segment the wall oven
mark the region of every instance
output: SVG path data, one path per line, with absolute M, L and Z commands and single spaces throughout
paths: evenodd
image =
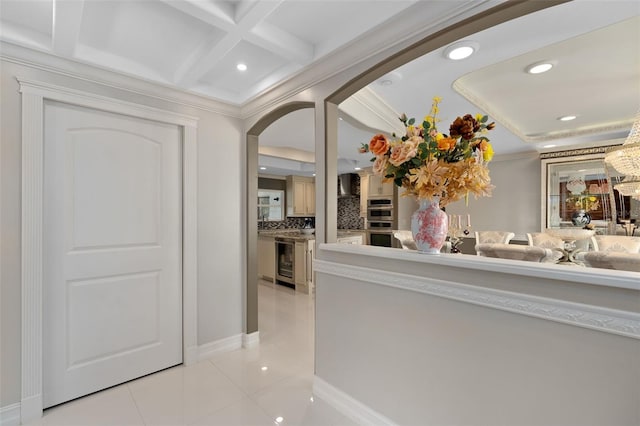
M 389 198 L 382 198 L 378 199 L 370 199 L 367 203 L 367 220 L 368 242 L 372 246 L 394 247 L 394 240 L 393 233 L 395 220 L 393 204 L 393 200 Z

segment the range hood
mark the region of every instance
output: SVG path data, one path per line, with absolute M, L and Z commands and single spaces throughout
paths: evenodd
M 354 174 L 348 173 L 338 175 L 338 197 L 347 197 L 358 196 L 357 191 L 358 190 L 353 188 L 354 184 L 357 184 L 357 180 L 358 176 Z

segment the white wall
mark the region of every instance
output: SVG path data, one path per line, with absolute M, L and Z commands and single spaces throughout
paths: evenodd
M 491 197 L 486 197 L 475 199 L 471 195 L 467 206 L 463 200 L 447 206 L 447 212 L 451 214 L 471 214 L 472 224 L 472 232 L 482 230 L 510 231 L 516 233 L 516 238 L 526 238 L 525 233 L 530 232 L 539 232 L 541 228 L 540 222 L 541 192 L 540 159 L 536 153 L 516 156 L 497 158 L 489 164 L 491 180 L 495 188 Z
M 241 182 L 244 174 L 242 152 L 243 137 L 241 121 L 225 113 L 231 109 L 227 106 L 202 98 L 77 64 L 67 64 L 87 77 L 112 82 L 116 87 L 100 84 L 4 60 L 1 63 L 0 124 L 0 322 L 0 408 L 20 401 L 21 259 L 20 209 L 21 179 L 21 98 L 16 76 L 86 91 L 124 101 L 138 103 L 199 118 L 197 139 L 198 154 L 198 344 L 200 345 L 242 333 L 242 278 L 243 262 L 242 245 Z M 130 90 L 115 88 L 124 83 Z
M 463 255 L 430 256 L 385 248 L 362 246 L 344 248 L 337 244 L 319 247 L 323 260 L 316 262 L 316 377 L 331 387 L 313 385 L 318 395 L 340 407 L 353 410 L 362 418 L 368 413 L 335 390 L 341 391 L 397 425 L 640 425 L 640 304 L 640 288 L 637 273 L 547 265 L 530 266 L 528 262 L 510 261 Z M 621 336 L 615 324 L 623 324 L 630 336 Z M 556 279 L 548 278 L 554 271 L 563 269 Z M 370 418 L 366 424 L 388 424 Z

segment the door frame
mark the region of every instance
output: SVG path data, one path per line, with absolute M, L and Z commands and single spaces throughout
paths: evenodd
M 43 337 L 42 333 L 43 315 L 43 240 L 44 102 L 50 100 L 180 126 L 182 130 L 182 227 L 183 357 L 183 363 L 187 365 L 197 362 L 197 130 L 197 118 L 168 111 L 43 82 L 17 78 L 22 96 L 22 142 L 21 261 L 21 405 L 21 421 L 25 423 L 42 416 L 43 408 L 43 366 Z

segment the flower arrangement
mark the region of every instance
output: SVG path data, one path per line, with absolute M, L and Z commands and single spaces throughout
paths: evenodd
M 406 132 L 399 140 L 389 140 L 384 134 L 376 134 L 368 144 L 361 144 L 360 153 L 373 153 L 373 173 L 406 189 L 405 195 L 413 196 L 418 199 L 431 199 L 438 196 L 441 208 L 472 193 L 476 196 L 490 196 L 492 189 L 487 163 L 492 159 L 494 151 L 485 134 L 496 126 L 494 122 L 487 124 L 488 116 L 482 115 L 457 117 L 449 127 L 449 135 L 439 132 L 437 127 L 440 98 L 434 97 L 430 112 L 424 119 L 421 125 L 415 125 L 415 118 L 410 119 L 404 114 L 399 118 L 405 126 Z

